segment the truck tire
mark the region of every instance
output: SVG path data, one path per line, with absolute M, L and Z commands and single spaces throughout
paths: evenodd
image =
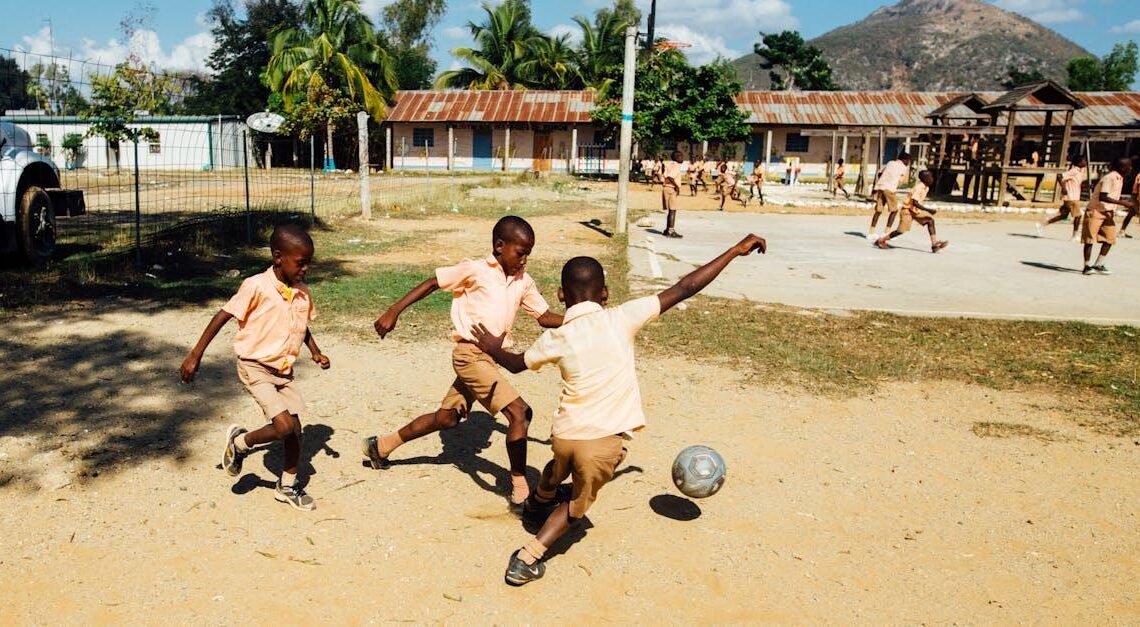
M 50 196 L 42 187 L 30 186 L 24 189 L 20 199 L 19 210 L 17 217 L 18 235 L 22 254 L 27 261 L 33 264 L 42 264 L 49 260 L 55 252 L 56 236 L 56 219 Z

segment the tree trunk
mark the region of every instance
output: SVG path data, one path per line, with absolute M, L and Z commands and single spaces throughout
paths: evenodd
M 331 120 L 329 120 L 326 125 L 325 163 L 325 167 L 329 170 L 335 169 L 335 163 L 333 155 L 333 124 Z

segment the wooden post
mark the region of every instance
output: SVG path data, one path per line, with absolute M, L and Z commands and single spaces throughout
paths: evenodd
M 878 148 L 878 165 L 876 172 L 886 163 L 885 146 L 886 137 L 885 128 L 881 126 L 879 129 Z
M 830 158 L 827 170 L 827 184 L 826 188 L 828 192 L 834 192 L 834 176 L 836 165 L 837 155 L 836 157 L 837 141 L 837 131 L 832 131 Z
M 510 149 L 511 143 L 510 138 L 511 134 L 509 124 L 505 129 L 505 136 L 503 150 L 502 172 L 508 172 L 509 170 Z
M 856 187 L 856 194 L 861 195 L 865 195 L 866 189 L 866 174 L 869 164 L 869 154 L 870 133 L 864 132 L 861 138 L 862 142 L 861 147 L 861 161 L 859 173 L 859 178 Z
M 392 169 L 394 162 L 392 151 L 392 125 L 390 124 L 385 125 L 385 157 L 384 170 L 387 171 Z
M 708 147 L 708 143 L 707 139 L 702 141 L 701 155 L 702 157 L 706 157 L 707 159 Z M 769 137 L 770 139 L 770 135 L 769 133 Z
M 766 168 L 771 159 L 772 147 L 772 129 L 767 129 L 765 137 L 764 160 L 765 169 Z M 707 141 L 703 143 L 707 150 Z
M 578 148 L 578 129 L 576 125 L 571 128 L 571 143 L 570 154 L 568 160 L 568 171 L 572 174 L 576 172 Z
M 448 171 L 454 170 L 454 130 L 453 126 L 449 124 L 447 127 L 447 141 L 448 145 L 447 154 L 447 162 L 446 166 Z
M 1008 176 L 1005 169 L 1010 166 L 1010 160 L 1012 152 L 1012 148 L 1016 130 L 1016 111 L 1012 109 L 1008 113 L 1008 123 L 1002 160 L 999 166 L 1001 170 L 999 181 L 997 201 L 997 206 L 1003 206 L 1005 199 L 1008 180 Z
M 847 135 L 843 135 L 842 140 L 841 158 L 843 158 L 846 163 L 848 152 L 848 139 Z
M 367 220 L 372 218 L 369 178 L 368 128 L 367 124 L 369 116 L 367 112 L 361 111 L 357 113 L 358 133 L 358 146 L 360 185 L 360 199 L 363 218 Z

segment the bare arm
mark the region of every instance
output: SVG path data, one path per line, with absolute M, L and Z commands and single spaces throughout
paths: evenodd
M 433 276 L 412 289 L 393 305 L 374 322 L 374 328 L 378 335 L 383 338 L 394 329 L 399 316 L 406 308 L 431 294 L 439 288 L 437 279 Z
M 557 328 L 561 326 L 563 322 L 563 315 L 554 313 L 549 310 L 536 319 L 539 325 L 544 328 Z
M 492 334 L 481 324 L 472 327 L 471 332 L 477 346 L 503 368 L 514 374 L 519 373 L 527 369 L 523 354 L 509 352 L 502 347 L 506 333 L 496 336 Z
M 1108 195 L 1108 193 L 1102 191 L 1099 198 L 1102 203 L 1107 203 L 1121 206 L 1132 209 L 1137 207 L 1136 201 L 1128 201 L 1121 199 L 1114 199 Z
M 322 369 L 328 369 L 330 366 L 330 361 L 328 357 L 322 353 L 315 341 L 315 339 L 311 332 L 311 330 L 307 329 L 304 342 L 309 349 L 313 360 L 315 363 L 319 364 Z
M 766 241 L 752 233 L 713 260 L 682 278 L 674 285 L 658 294 L 661 314 L 673 307 L 678 303 L 689 298 L 702 290 L 714 280 L 735 257 L 747 255 L 756 250 L 766 253 Z
M 227 322 L 234 316 L 224 310 L 219 310 L 207 325 L 197 343 L 182 363 L 180 369 L 181 380 L 186 383 L 193 381 L 198 370 L 205 350 Z

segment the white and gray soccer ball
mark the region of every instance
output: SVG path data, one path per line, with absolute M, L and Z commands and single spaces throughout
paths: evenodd
M 672 468 L 672 476 L 674 484 L 685 495 L 692 498 L 706 498 L 718 492 L 724 484 L 726 472 L 726 464 L 720 454 L 710 447 L 702 445 L 693 445 L 682 450 L 675 459 Z

